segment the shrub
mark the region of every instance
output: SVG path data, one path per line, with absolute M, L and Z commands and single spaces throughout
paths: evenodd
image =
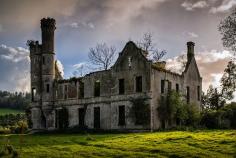
M 190 105 L 185 103 L 185 101 L 183 100 L 181 95 L 175 91 L 169 91 L 166 97 L 162 96 L 160 102 L 159 101 L 160 105 L 157 109 L 159 115 L 162 122 L 168 122 L 169 125 L 171 125 L 170 127 L 176 124 L 178 126 L 188 126 L 197 127 L 199 123 L 200 117 L 200 113 L 196 105 L 192 104 Z
M 208 128 L 217 129 L 215 128 L 226 129 L 232 128 L 236 129 L 236 121 L 235 123 L 236 117 L 236 103 L 232 103 L 228 105 L 227 105 L 223 108 L 217 111 L 213 110 L 205 111 L 202 113 L 201 124 L 202 125 Z
M 5 127 L 0 127 L 0 134 L 10 134 L 11 132 L 11 130 L 9 128 Z

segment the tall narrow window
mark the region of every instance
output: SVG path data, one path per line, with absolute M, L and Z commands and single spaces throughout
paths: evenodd
M 190 89 L 188 85 L 187 87 L 187 95 L 186 93 L 187 97 L 187 103 L 190 103 Z
M 142 76 L 137 76 L 136 79 L 136 92 L 142 92 Z
M 121 106 L 119 106 L 119 120 L 118 125 L 120 126 L 124 126 L 125 124 L 125 106 L 123 105 Z
M 43 65 L 45 65 L 45 57 L 43 55 L 42 60 Z
M 79 98 L 84 98 L 84 83 L 83 82 L 79 82 Z
M 197 89 L 197 96 L 199 102 L 200 100 L 200 94 L 201 96 L 200 91 L 200 86 L 198 86 Z
M 172 88 L 172 84 L 169 80 L 168 85 L 168 92 L 170 92 Z
M 161 93 L 164 93 L 165 91 L 165 80 L 161 80 Z
M 124 79 L 119 79 L 119 94 L 124 94 L 125 90 L 124 81 Z
M 46 84 L 46 92 L 49 93 L 50 91 L 50 85 L 48 84 Z
M 67 99 L 67 94 L 68 88 L 66 84 L 64 87 L 64 99 Z
M 82 127 L 84 126 L 84 122 L 85 112 L 84 108 L 79 108 L 79 126 Z
M 94 96 L 96 97 L 100 96 L 100 81 L 96 81 L 94 84 Z
M 100 107 L 94 107 L 94 127 L 95 129 L 99 129 L 100 127 Z
M 179 92 L 179 84 L 176 84 L 176 92 Z
M 32 88 L 32 101 L 35 101 L 36 92 L 36 88 Z

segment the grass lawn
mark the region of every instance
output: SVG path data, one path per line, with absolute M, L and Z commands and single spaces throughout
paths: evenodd
M 32 158 L 36 157 L 47 158 L 55 157 L 68 158 L 76 157 L 80 158 L 85 157 L 114 157 L 118 158 L 125 157 L 168 157 L 204 157 L 213 158 L 236 157 L 236 130 L 214 130 L 210 131 L 183 132 L 182 131 L 168 132 L 142 133 L 122 134 L 83 134 L 63 134 L 27 135 L 23 135 L 23 143 L 20 143 L 20 135 L 7 135 L 9 136 L 0 135 L 0 145 L 1 147 L 6 143 L 8 138 L 10 143 L 19 153 L 21 158 Z
M 24 113 L 24 111 L 14 109 L 4 108 L 0 108 L 0 115 L 13 114 Z

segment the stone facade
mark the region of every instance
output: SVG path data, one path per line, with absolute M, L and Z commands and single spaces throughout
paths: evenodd
M 187 42 L 188 50 L 188 61 L 184 72 L 180 75 L 157 67 L 143 55 L 143 51 L 139 48 L 131 41 L 127 43 L 113 66 L 108 70 L 93 72 L 84 76 L 79 78 L 63 79 L 61 76 L 55 63 L 54 40 L 55 20 L 50 18 L 41 20 L 42 38 L 42 45 L 37 41 L 29 41 L 31 64 L 31 88 L 32 92 L 31 115 L 32 129 L 44 129 L 51 130 L 61 128 L 66 128 L 75 126 L 108 130 L 131 130 L 158 129 L 163 126 L 159 118 L 157 110 L 161 97 L 166 95 L 169 89 L 177 90 L 187 98 L 186 101 L 196 104 L 200 109 L 201 99 L 200 93 L 202 88 L 202 82 L 194 56 L 194 42 Z M 143 110 L 149 119 L 144 123 L 138 123 L 138 113 L 133 111 L 135 102 L 138 104 L 140 97 L 143 102 Z

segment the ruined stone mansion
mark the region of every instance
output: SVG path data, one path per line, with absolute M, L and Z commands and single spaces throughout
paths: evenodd
M 164 63 L 156 64 L 146 58 L 143 51 L 139 48 L 132 41 L 128 42 L 120 53 L 118 58 L 112 67 L 108 70 L 93 72 L 79 78 L 63 79 L 56 64 L 54 45 L 54 34 L 56 22 L 51 18 L 45 18 L 41 20 L 42 40 L 42 45 L 37 41 L 31 41 L 28 43 L 30 48 L 31 70 L 31 81 L 32 101 L 30 109 L 31 113 L 30 115 L 33 129 L 45 129 L 50 130 L 67 128 L 72 127 L 85 127 L 91 129 L 118 130 L 153 130 L 169 126 L 168 123 L 161 121 L 158 110 L 161 98 L 166 97 L 167 93 L 171 90 L 179 92 L 190 106 L 194 104 L 200 108 L 201 101 L 202 79 L 199 73 L 194 54 L 194 42 L 187 42 L 187 63 L 184 71 L 180 74 L 174 73 L 165 69 Z M 135 110 L 134 107 L 139 108 L 139 111 Z

